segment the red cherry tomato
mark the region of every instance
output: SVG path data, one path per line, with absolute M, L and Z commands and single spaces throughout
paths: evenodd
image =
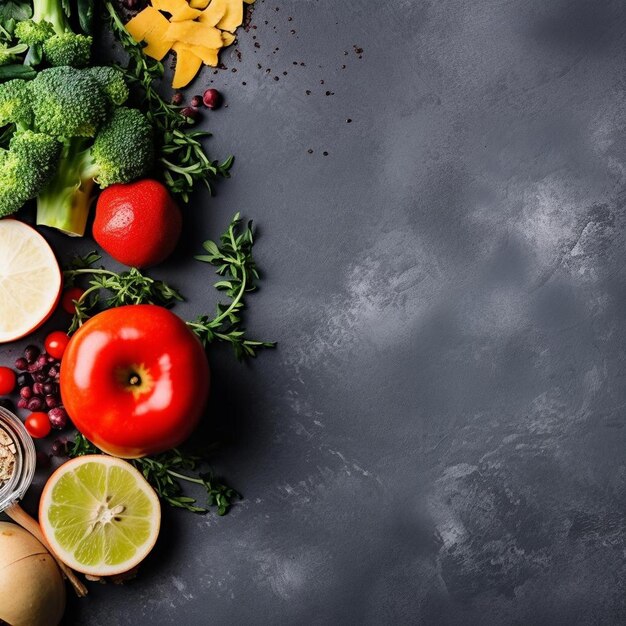
M 78 301 L 85 291 L 77 287 L 72 287 L 65 290 L 62 296 L 61 305 L 64 311 L 71 315 L 74 315 L 75 311 L 74 301 Z
M 51 432 L 51 425 L 47 413 L 43 412 L 33 412 L 25 419 L 25 427 L 29 434 L 34 438 L 44 438 Z
M 130 305 L 107 310 L 92 317 L 72 336 L 64 357 L 60 378 L 60 387 L 63 404 L 77 429 L 101 450 L 122 458 L 132 458 L 160 452 L 176 447 L 190 435 L 202 415 L 209 393 L 209 368 L 205 352 L 199 340 L 181 319 L 163 307 L 152 305 Z
M 69 341 L 68 335 L 62 331 L 54 331 L 47 336 L 44 344 L 46 352 L 51 356 L 59 360 L 62 358 Z
M 15 372 L 11 369 L 7 367 L 0 367 L 0 395 L 7 395 L 11 393 L 14 389 L 16 384 L 16 377 Z

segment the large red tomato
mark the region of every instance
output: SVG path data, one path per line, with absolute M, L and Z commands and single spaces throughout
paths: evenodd
M 78 430 L 103 451 L 124 458 L 135 458 L 164 451 L 182 443 L 193 431 L 205 407 L 209 390 L 209 369 L 207 359 L 201 343 L 180 318 L 164 308 L 153 305 L 131 305 L 107 310 L 91 318 L 72 337 L 65 351 L 61 366 L 60 387 L 63 404 Z

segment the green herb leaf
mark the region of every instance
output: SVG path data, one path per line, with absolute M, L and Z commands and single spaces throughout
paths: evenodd
M 210 240 L 203 243 L 203 248 L 210 254 L 195 256 L 196 260 L 214 265 L 217 274 L 226 278 L 213 284 L 217 289 L 225 291 L 231 300 L 229 304 L 221 303 L 217 304 L 217 315 L 213 318 L 203 315 L 187 323 L 205 345 L 217 339 L 231 344 L 238 359 L 255 356 L 259 348 L 275 348 L 275 343 L 247 339 L 245 330 L 242 326 L 242 313 L 245 307 L 244 295 L 255 290 L 259 275 L 252 253 L 254 242 L 253 225 L 251 221 L 244 226 L 239 214 L 236 214 L 227 230 L 220 238 L 219 244 Z
M 74 285 L 79 278 L 87 281 L 87 288 L 79 300 L 74 303 L 75 311 L 69 330 L 70 334 L 76 330 L 102 307 L 107 308 L 135 304 L 156 304 L 168 307 L 183 299 L 179 292 L 162 281 L 157 280 L 145 275 L 134 267 L 120 273 L 93 266 L 101 259 L 95 251 L 83 257 L 75 257 L 68 268 L 64 272 L 65 283 L 69 286 Z
M 27 20 L 32 17 L 32 10 L 31 3 L 17 0 L 8 0 L 0 4 L 0 24 L 4 24 L 10 20 L 14 20 L 16 22 Z

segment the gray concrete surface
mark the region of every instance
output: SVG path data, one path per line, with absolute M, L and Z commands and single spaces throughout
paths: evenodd
M 204 74 L 189 92 L 200 91 L 211 81 L 226 94 L 228 107 L 206 117 L 214 155 L 237 154 L 234 175 L 211 201 L 200 195 L 189 206 L 185 248 L 173 262 L 153 272 L 176 283 L 190 300 L 177 311 L 187 318 L 214 305 L 210 272 L 189 257 L 203 239 L 220 233 L 236 210 L 259 222 L 258 260 L 264 275 L 262 290 L 250 299 L 249 327 L 259 337 L 279 340 L 280 348 L 243 367 L 221 348 L 210 351 L 215 386 L 209 413 L 223 442 L 214 462 L 246 498 L 225 518 L 167 511 L 160 542 L 136 581 L 126 587 L 94 586 L 89 599 L 71 602 L 66 623 L 86 625 L 323 624 L 618 624 L 626 622 L 625 425 L 626 295 L 624 185 L 626 177 L 625 12 L 621 1 L 400 0 L 348 2 L 280 0 L 259 2 L 249 31 L 225 58 L 228 71 Z M 71 249 L 90 250 L 90 242 L 73 242 Z

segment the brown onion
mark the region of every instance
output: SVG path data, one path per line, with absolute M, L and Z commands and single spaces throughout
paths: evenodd
M 60 623 L 65 608 L 66 594 L 65 585 L 60 571 L 53 558 L 42 544 L 29 533 L 15 524 L 0 521 L 0 619 L 14 626 L 55 626 Z

